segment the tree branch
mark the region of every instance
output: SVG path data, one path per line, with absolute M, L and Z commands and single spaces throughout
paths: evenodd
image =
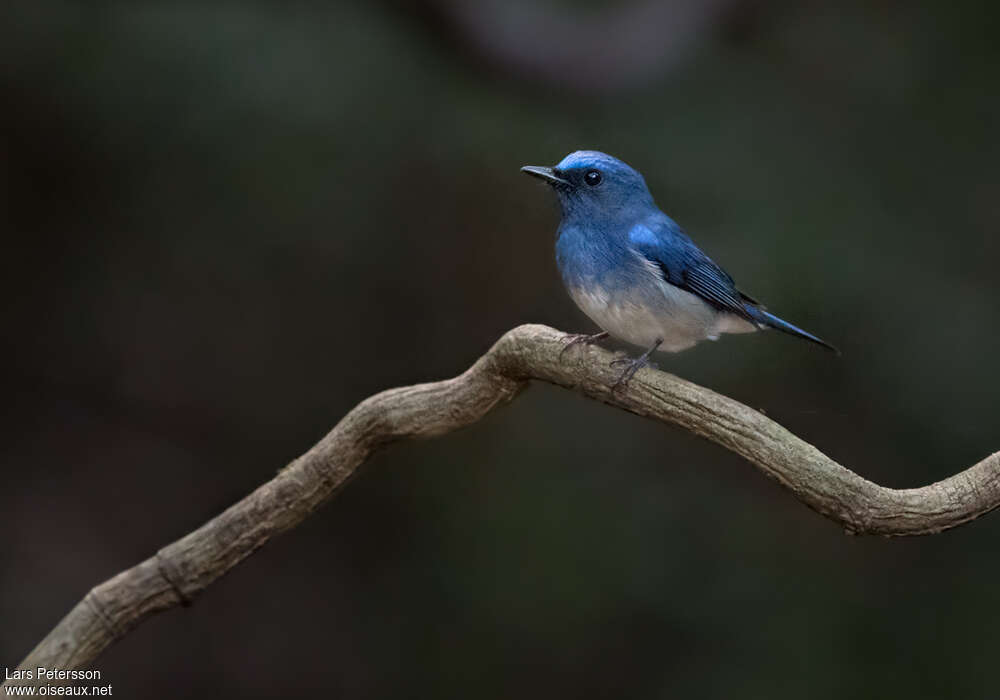
M 523 325 L 508 332 L 466 372 L 453 379 L 388 390 L 368 398 L 348 413 L 328 435 L 255 491 L 195 531 L 161 549 L 156 555 L 94 587 L 23 661 L 19 667 L 80 668 L 90 663 L 106 648 L 151 614 L 190 602 L 197 594 L 277 535 L 298 525 L 337 491 L 374 451 L 396 440 L 440 435 L 476 422 L 495 407 L 510 401 L 533 379 L 577 389 L 590 398 L 688 430 L 742 456 L 814 510 L 855 534 L 916 535 L 935 533 L 964 523 L 1000 506 L 1000 452 L 947 479 L 919 488 L 898 490 L 880 486 L 853 473 L 757 411 L 724 396 L 666 373 L 643 368 L 625 391 L 610 392 L 616 374 L 607 366 L 614 355 L 597 347 L 573 349 L 560 361 L 563 334 L 547 326 Z

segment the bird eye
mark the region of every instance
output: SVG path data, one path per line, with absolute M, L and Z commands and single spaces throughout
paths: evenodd
M 588 186 L 592 187 L 597 185 L 601 183 L 602 179 L 602 174 L 597 170 L 593 169 L 586 172 L 584 176 L 584 180 Z

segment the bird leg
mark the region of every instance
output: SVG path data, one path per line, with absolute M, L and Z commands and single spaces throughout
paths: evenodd
M 627 358 L 620 358 L 615 360 L 610 363 L 611 367 L 622 365 L 626 366 L 624 370 L 619 378 L 612 387 L 612 393 L 619 388 L 625 388 L 638 370 L 645 366 L 649 365 L 649 358 L 653 352 L 655 352 L 663 342 L 663 338 L 658 338 L 652 347 L 638 357 L 633 359 Z
M 609 337 L 609 333 L 604 331 L 594 334 L 566 334 L 563 338 L 564 346 L 560 352 L 559 357 L 561 363 L 563 354 L 573 346 L 581 344 L 589 345 Z

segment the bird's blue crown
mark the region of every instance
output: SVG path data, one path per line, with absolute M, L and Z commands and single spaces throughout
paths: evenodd
M 622 161 L 599 151 L 581 150 L 568 155 L 552 169 L 553 174 L 563 181 L 563 185 L 555 187 L 563 207 L 564 216 L 592 216 L 598 213 L 608 213 L 628 206 L 648 206 L 654 204 L 642 174 Z

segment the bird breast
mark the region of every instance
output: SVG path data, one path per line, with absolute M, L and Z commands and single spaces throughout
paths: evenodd
M 611 290 L 597 286 L 569 288 L 569 293 L 581 310 L 599 326 L 614 337 L 645 349 L 662 339 L 661 350 L 675 352 L 689 348 L 710 335 L 709 330 L 714 324 L 717 313 L 705 303 L 693 295 L 675 287 L 673 292 L 664 293 L 660 304 L 653 304 L 640 290 Z
M 646 350 L 662 339 L 660 350 L 671 352 L 685 350 L 706 339 L 716 340 L 721 333 L 754 331 L 756 327 L 731 314 L 720 312 L 700 297 L 667 282 L 654 264 L 626 246 L 593 246 L 593 239 L 584 241 L 577 230 L 569 229 L 557 242 L 557 259 L 567 291 L 581 310 L 600 327 L 614 337 Z

